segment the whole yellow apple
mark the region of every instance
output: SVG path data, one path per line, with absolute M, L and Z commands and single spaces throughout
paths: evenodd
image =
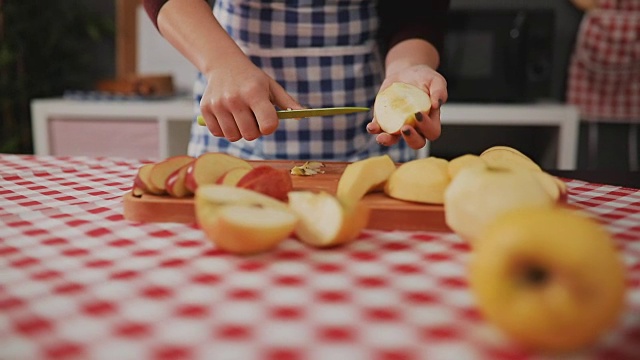
M 625 277 L 623 264 L 608 233 L 595 221 L 573 210 L 559 207 L 545 208 L 521 208 L 510 211 L 496 218 L 476 240 L 469 268 L 470 285 L 482 313 L 485 317 L 517 342 L 529 348 L 547 351 L 566 351 L 575 350 L 591 344 L 617 321 L 623 307 L 625 291 Z

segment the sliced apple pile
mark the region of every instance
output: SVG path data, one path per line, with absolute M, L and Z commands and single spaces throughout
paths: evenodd
M 391 134 L 399 134 L 402 127 L 406 124 L 411 126 L 415 126 L 416 116 L 422 116 L 430 111 L 431 107 L 431 102 L 428 94 L 419 88 L 412 85 L 400 82 L 397 82 L 392 84 L 377 95 L 374 104 L 374 116 L 381 129 L 385 132 Z
M 217 180 L 230 170 L 236 168 L 241 168 L 252 169 L 251 164 L 240 158 L 231 155 L 215 152 L 203 154 L 196 159 L 187 170 L 185 184 L 188 190 L 195 193 L 199 186 L 207 184 L 216 184 Z

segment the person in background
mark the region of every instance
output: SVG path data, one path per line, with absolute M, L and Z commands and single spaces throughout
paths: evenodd
M 162 36 L 195 65 L 199 72 L 194 88 L 197 113 L 203 114 L 207 127 L 199 126 L 194 120 L 188 152 L 192 157 L 211 151 L 223 152 L 247 159 L 277 159 L 354 161 L 388 153 L 395 161 L 404 162 L 415 158 L 417 149 L 424 147 L 427 140 L 434 140 L 440 136 L 440 106 L 447 101 L 447 84 L 443 76 L 436 71 L 439 65 L 449 0 L 217 0 L 212 8 L 206 0 L 143 0 L 144 8 Z M 404 126 L 399 136 L 383 133 L 370 112 L 295 120 L 278 120 L 275 109 L 299 109 L 309 107 L 357 106 L 372 107 L 377 93 L 396 81 L 412 84 L 428 93 L 432 102 L 431 112 L 420 116 L 416 127 Z

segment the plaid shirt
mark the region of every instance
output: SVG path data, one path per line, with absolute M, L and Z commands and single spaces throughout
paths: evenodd
M 374 0 L 302 0 L 295 2 L 277 2 L 266 0 L 217 0 L 214 9 L 216 18 L 254 63 L 275 79 L 305 107 L 372 106 L 383 77 L 383 67 L 375 40 L 379 24 Z M 407 161 L 415 157 L 415 152 L 402 141 L 390 148 L 377 144 L 374 136 L 367 133 L 366 125 L 372 118 L 372 113 L 359 113 L 325 118 L 312 118 L 299 120 L 282 120 L 276 132 L 253 141 L 242 140 L 232 143 L 223 138 L 213 137 L 205 127 L 193 124 L 189 155 L 196 156 L 208 151 L 220 151 L 248 159 L 305 159 L 354 161 L 387 153 L 397 161 Z M 199 75 L 194 88 L 194 110 L 199 113 L 199 103 L 207 82 Z

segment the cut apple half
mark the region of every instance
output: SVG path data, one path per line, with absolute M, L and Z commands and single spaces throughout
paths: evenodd
M 326 192 L 292 191 L 289 195 L 289 207 L 297 214 L 299 221 L 294 232 L 301 242 L 316 247 L 329 247 L 347 243 L 353 241 L 367 225 L 370 212 L 369 208 L 361 202 L 352 207 L 346 207 L 334 196 Z
M 419 88 L 412 85 L 400 82 L 395 82 L 378 94 L 375 100 L 374 107 L 374 116 L 381 129 L 385 132 L 391 134 L 398 134 L 401 129 L 404 124 L 415 126 L 416 116 L 422 116 L 430 111 L 431 107 L 431 102 L 428 94 Z
M 298 221 L 296 214 L 288 208 L 286 204 L 270 197 L 253 191 L 230 186 L 216 185 L 202 185 L 195 192 L 195 207 L 197 223 L 212 243 L 221 249 L 236 254 L 248 255 L 267 251 L 274 248 L 292 234 Z
M 382 155 L 354 162 L 346 166 L 339 180 L 337 188 L 336 196 L 346 207 L 352 207 L 368 193 L 381 190 L 383 189 L 386 182 L 397 167 L 389 155 Z
M 444 204 L 444 193 L 450 182 L 448 170 L 448 161 L 437 157 L 428 157 L 407 162 L 401 165 L 392 173 L 385 186 L 385 194 L 396 199 L 423 203 L 438 204 Z
M 215 184 L 219 178 L 232 169 L 237 168 L 243 168 L 250 169 L 253 167 L 248 162 L 240 158 L 227 154 L 214 152 L 216 153 L 206 153 L 198 157 L 188 168 L 185 180 L 185 184 L 188 189 L 195 193 L 198 187 L 205 184 Z
M 448 166 L 448 173 L 450 178 L 452 179 L 458 174 L 461 169 L 472 166 L 486 166 L 484 160 L 477 155 L 473 154 L 464 154 L 453 159 L 449 161 Z

